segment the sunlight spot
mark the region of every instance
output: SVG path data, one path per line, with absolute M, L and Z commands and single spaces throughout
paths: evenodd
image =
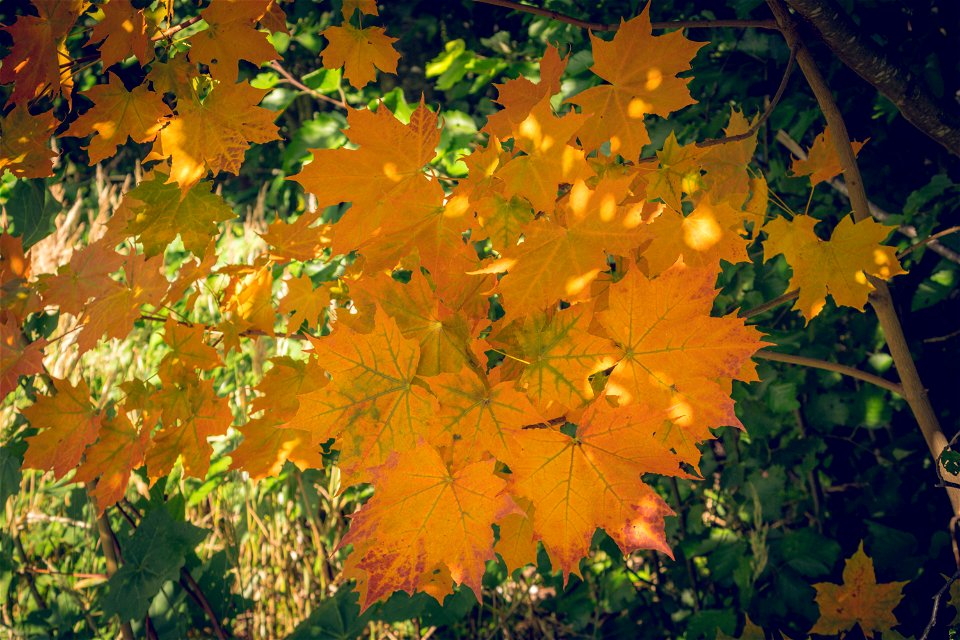
M 687 173 L 683 176 L 681 182 L 682 191 L 688 194 L 692 194 L 699 190 L 701 178 L 699 171 Z
M 645 114 L 650 112 L 653 106 L 638 97 L 634 97 L 629 102 L 627 106 L 627 115 L 633 119 L 642 119 Z
M 660 87 L 663 81 L 663 75 L 660 69 L 652 68 L 647 71 L 647 78 L 645 84 L 645 90 L 652 91 Z
M 518 128 L 519 133 L 525 138 L 533 140 L 541 135 L 541 127 L 535 116 L 532 114 L 522 122 L 520 124 Z
M 565 285 L 565 293 L 568 295 L 574 295 L 579 293 L 585 289 L 589 284 L 595 280 L 601 269 L 593 269 L 582 275 L 568 279 Z
M 396 164 L 392 162 L 386 162 L 383 166 L 383 172 L 386 177 L 390 180 L 394 182 L 400 182 L 402 178 L 399 173 L 398 168 Z
M 551 136 L 545 135 L 539 145 L 537 145 L 537 150 L 543 153 L 548 152 L 554 145 L 555 139 Z
M 121 28 L 127 33 L 134 33 L 134 26 L 131 20 L 127 19 L 121 24 Z
M 681 427 L 690 426 L 693 421 L 693 409 L 691 405 L 685 401 L 677 400 L 675 404 L 668 409 L 668 416 L 673 423 Z
M 622 145 L 622 141 L 620 137 L 612 134 L 609 141 L 610 145 L 610 149 L 612 153 L 617 153 L 621 149 Z
M 616 215 L 617 209 L 617 201 L 614 195 L 610 193 L 606 193 L 602 197 L 599 208 L 599 214 L 602 221 L 607 222 L 613 220 Z
M 855 273 L 854 277 L 856 282 L 862 285 L 866 285 L 868 281 L 865 274 L 862 270 Z
M 895 264 L 892 263 L 888 254 L 882 248 L 876 248 L 873 252 L 874 263 L 878 267 L 872 272 L 885 279 L 889 278 L 900 273 L 900 271 Z
M 462 218 L 468 214 L 470 207 L 468 195 L 463 194 L 459 194 L 450 198 L 444 206 L 443 215 L 446 218 Z
M 577 181 L 572 187 L 569 196 L 569 204 L 572 210 L 577 216 L 582 218 L 588 207 L 592 192 L 583 181 Z
M 705 252 L 721 241 L 723 231 L 713 215 L 713 210 L 709 206 L 701 205 L 696 212 L 684 220 L 683 229 L 684 243 L 693 250 L 700 252 Z

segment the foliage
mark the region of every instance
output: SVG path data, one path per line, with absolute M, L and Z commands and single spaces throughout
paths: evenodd
M 776 83 L 725 77 L 719 59 L 736 56 L 743 70 L 787 65 L 780 35 L 719 32 L 711 45 L 679 30 L 654 36 L 649 7 L 603 6 L 606 22 L 626 18 L 611 38 L 548 19 L 475 6 L 347 2 L 332 7 L 265 1 L 193 3 L 40 1 L 4 13 L 7 52 L 0 66 L 7 99 L 0 130 L 7 230 L 1 238 L 4 420 L 0 495 L 7 507 L 0 581 L 4 623 L 19 634 L 181 637 L 191 628 L 216 636 L 354 637 L 369 629 L 418 633 L 423 624 L 456 634 L 714 636 L 818 633 L 920 633 L 950 561 L 942 508 L 912 505 L 928 455 L 903 401 L 883 388 L 825 372 L 770 364 L 769 349 L 886 372 L 892 366 L 873 316 L 862 314 L 874 275 L 904 287 L 908 328 L 956 306 L 956 264 L 923 247 L 906 253 L 884 243 L 896 228 L 846 216 L 849 206 L 826 186 L 842 170 L 811 98 L 795 85 L 762 121 L 751 114 Z M 958 196 L 950 174 L 889 176 L 876 164 L 899 144 L 891 134 L 871 130 L 861 153 L 865 174 L 900 185 L 878 193 L 904 202 L 902 215 L 886 217 L 922 238 L 940 230 Z M 774 129 L 813 141 L 805 161 L 771 149 Z M 942 358 L 957 337 L 945 330 L 917 348 L 920 365 Z M 748 311 L 797 288 L 797 315 L 777 306 Z M 119 568 L 91 550 L 95 539 L 114 548 L 121 550 Z M 932 390 L 945 425 L 958 402 Z M 676 20 L 691 13 L 676 3 L 655 9 Z M 27 529 L 37 512 L 46 531 Z

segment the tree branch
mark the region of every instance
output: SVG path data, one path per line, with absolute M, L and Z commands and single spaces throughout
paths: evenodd
M 949 99 L 938 99 L 930 92 L 921 79 L 914 77 L 909 70 L 899 66 L 890 59 L 882 47 L 863 35 L 855 23 L 834 0 L 786 0 L 796 13 L 812 26 L 820 38 L 842 62 L 891 101 L 904 118 L 923 133 L 955 155 L 960 155 L 960 105 Z
M 594 31 L 615 31 L 620 27 L 619 23 L 607 24 L 588 21 L 554 11 L 509 0 L 472 0 L 476 3 L 491 5 L 549 18 L 558 21 Z M 726 20 L 701 20 L 652 22 L 653 29 L 700 28 L 754 28 L 775 30 L 779 28 L 774 20 L 749 20 L 730 19 Z
M 118 556 L 115 545 L 115 535 L 109 521 L 108 515 L 105 512 L 97 518 L 97 525 L 101 546 L 106 563 L 106 574 L 109 577 L 115 574 L 119 567 Z M 128 621 L 120 619 L 120 625 L 121 635 L 124 640 L 133 640 L 134 638 L 132 627 Z M 95 503 L 91 498 L 91 503 Z
M 868 297 L 876 312 L 900 378 L 904 398 L 910 407 L 937 467 L 946 479 L 960 482 L 960 477 L 946 472 L 940 460 L 940 455 L 948 443 L 921 380 L 907 342 L 889 290 L 885 281 L 867 274 L 867 279 L 875 289 Z M 791 18 L 781 0 L 767 0 L 789 45 L 799 45 L 798 61 L 832 132 L 831 136 L 843 169 L 850 195 L 855 220 L 862 220 L 871 215 L 856 159 L 840 110 L 808 50 L 803 47 Z M 948 487 L 947 492 L 955 516 L 960 514 L 960 491 Z
M 914 247 L 926 246 L 946 259 L 956 263 L 960 264 L 960 254 L 939 242 L 935 236 L 919 243 Z M 776 140 L 802 160 L 807 159 L 807 154 L 798 143 L 794 140 L 784 130 L 779 130 L 776 135 Z M 869 213 L 877 220 L 883 222 L 894 215 L 884 210 L 873 202 L 868 200 Z M 898 228 L 899 232 L 908 238 L 915 239 L 920 235 L 913 225 L 900 224 Z M 849 192 L 842 180 L 836 178 L 829 181 L 830 186 L 849 199 Z M 912 247 L 906 251 L 912 251 Z
M 881 377 L 846 365 L 812 358 L 765 350 L 760 350 L 753 356 L 761 359 L 803 366 L 834 372 L 872 384 L 902 396 L 904 392 L 900 384 L 885 379 Z
M 325 95 L 305 85 L 291 74 L 277 61 L 271 61 L 270 66 L 284 77 L 285 80 L 290 84 L 311 96 L 322 101 L 329 103 L 341 109 L 347 109 L 348 105 L 340 101 Z

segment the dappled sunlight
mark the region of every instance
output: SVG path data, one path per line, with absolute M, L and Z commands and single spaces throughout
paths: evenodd
M 566 296 L 574 296 L 584 291 L 596 278 L 601 269 L 593 269 L 577 277 L 569 278 L 566 282 L 564 287 Z
M 659 88 L 663 82 L 663 72 L 659 69 L 653 67 L 647 70 L 647 77 L 643 87 L 648 91 L 653 91 Z
M 705 252 L 720 242 L 724 233 L 715 216 L 712 208 L 707 205 L 701 205 L 696 211 L 685 219 L 683 225 L 683 236 L 686 246 L 698 252 Z

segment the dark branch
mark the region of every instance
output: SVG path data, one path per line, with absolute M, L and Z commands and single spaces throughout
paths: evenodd
M 921 79 L 915 77 L 906 69 L 895 64 L 878 44 L 867 38 L 842 8 L 833 0 L 787 0 L 790 7 L 814 29 L 819 37 L 841 61 L 890 100 L 911 124 L 955 155 L 960 155 L 960 105 L 953 100 L 936 98 Z

